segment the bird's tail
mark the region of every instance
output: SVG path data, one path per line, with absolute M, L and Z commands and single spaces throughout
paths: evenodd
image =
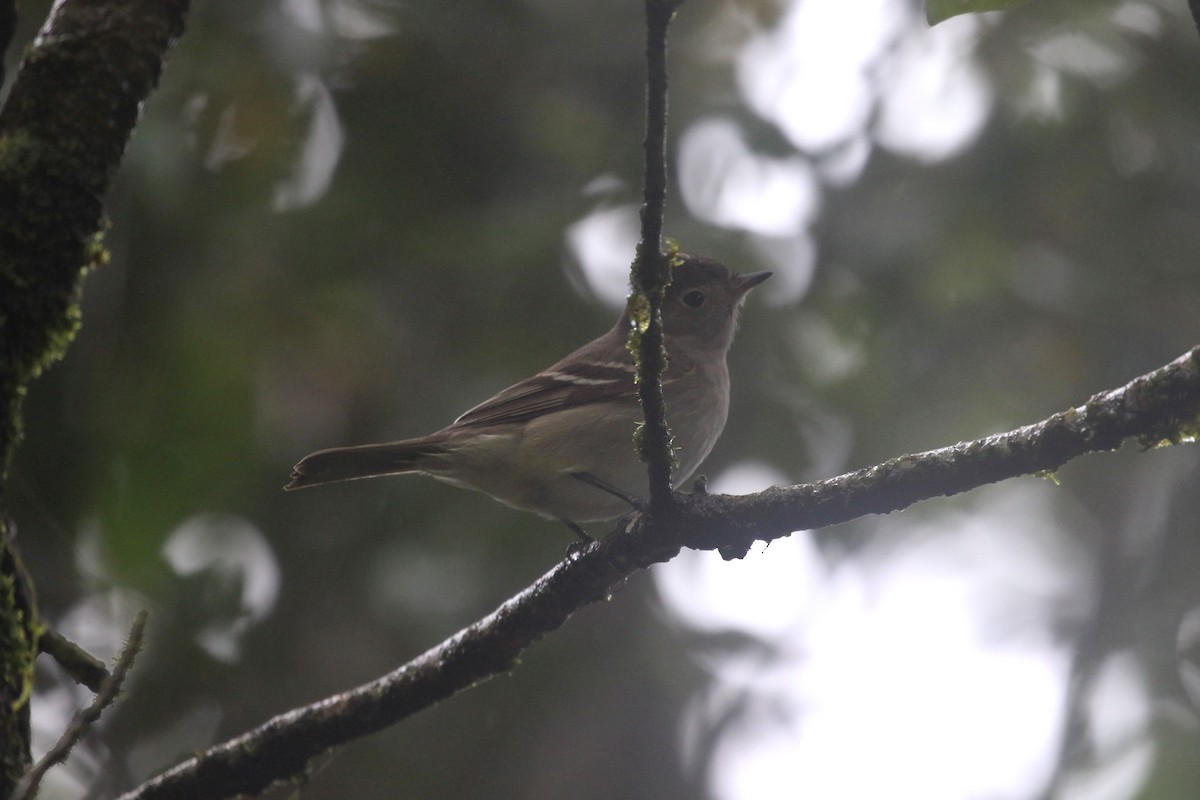
M 283 489 L 292 490 L 328 483 L 388 475 L 402 474 L 421 471 L 421 463 L 429 457 L 445 452 L 440 442 L 426 438 L 391 443 L 327 449 L 312 453 L 295 465 L 291 474 L 291 480 Z

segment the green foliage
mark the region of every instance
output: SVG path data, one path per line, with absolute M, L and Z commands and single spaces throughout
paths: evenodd
M 28 703 L 33 687 L 33 671 L 37 648 L 36 641 L 32 633 L 25 608 L 17 602 L 16 583 L 10 575 L 0 575 L 0 603 L 5 609 L 3 617 L 12 623 L 0 627 L 0 653 L 4 654 L 0 669 L 0 681 L 6 689 L 7 701 L 12 711 L 18 711 Z M 10 694 L 15 687 L 15 694 Z

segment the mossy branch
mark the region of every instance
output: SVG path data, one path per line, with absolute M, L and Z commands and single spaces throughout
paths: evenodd
M 78 298 L 83 274 L 106 257 L 95 239 L 102 228 L 102 201 L 137 120 L 141 103 L 157 83 L 167 50 L 182 32 L 187 0 L 114 0 L 95 2 L 60 2 L 24 58 L 0 116 L 0 289 L 0 473 L 7 467 L 20 432 L 19 405 L 28 383 L 64 352 L 79 324 Z
M 38 651 L 39 626 L 33 592 L 19 571 L 20 557 L 5 512 L 5 477 L 21 433 L 21 404 L 30 382 L 64 353 L 79 325 L 79 295 L 84 274 L 107 259 L 99 238 L 102 227 L 102 202 L 138 118 L 140 106 L 158 81 L 167 51 L 183 30 L 188 0 L 61 0 L 25 55 L 0 114 L 0 590 L 0 629 L 9 633 L 0 657 L 0 797 L 7 797 L 29 763 L 28 670 Z M 0 44 L 6 45 L 13 32 L 14 3 L 0 0 Z

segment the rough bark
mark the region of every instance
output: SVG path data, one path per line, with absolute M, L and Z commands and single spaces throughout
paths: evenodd
M 57 5 L 21 64 L 0 117 L 0 662 L 0 796 L 7 797 L 29 763 L 28 699 L 40 632 L 33 590 L 20 564 L 13 525 L 6 515 L 5 477 L 21 435 L 21 403 L 30 382 L 63 354 L 78 327 L 80 284 L 89 269 L 104 263 L 102 201 L 136 123 L 140 105 L 156 85 L 168 50 L 183 30 L 188 0 L 65 0 Z M 0 8 L 0 34 L 11 35 L 12 3 Z

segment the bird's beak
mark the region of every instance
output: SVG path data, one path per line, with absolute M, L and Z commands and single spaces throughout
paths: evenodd
M 751 289 L 771 277 L 773 273 L 770 271 L 764 271 L 744 275 L 738 274 L 733 276 L 730 282 L 730 285 L 735 296 L 740 297 L 745 295 Z

